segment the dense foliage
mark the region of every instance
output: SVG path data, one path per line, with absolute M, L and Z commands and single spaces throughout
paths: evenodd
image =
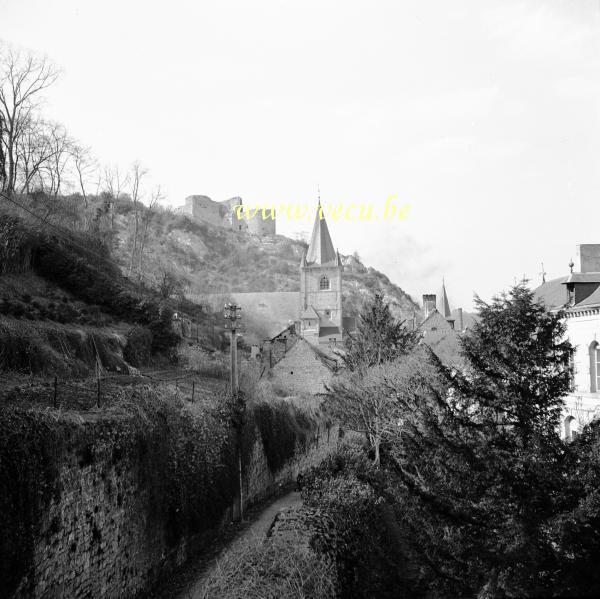
M 356 334 L 345 337 L 345 348 L 339 355 L 345 367 L 327 388 L 328 398 L 325 406 L 329 414 L 349 429 L 364 434 L 376 465 L 380 460 L 380 449 L 382 443 L 399 417 L 399 408 L 396 396 L 386 386 L 386 376 L 388 365 L 404 359 L 415 347 L 419 339 L 419 334 L 404 327 L 404 323 L 395 319 L 383 297 L 376 294 L 364 305 L 360 314 Z
M 518 285 L 489 304 L 478 301 L 480 321 L 462 341 L 469 368 L 465 375 L 448 372 L 430 352 L 429 363 L 420 356 L 398 371 L 394 386 L 400 404 L 404 409 L 403 423 L 392 440 L 389 463 L 409 491 L 405 495 L 407 522 L 420 523 L 411 528 L 424 556 L 435 569 L 440 592 L 466 594 L 484 591 L 490 596 L 535 596 L 548 593 L 556 587 L 558 566 L 553 540 L 547 533 L 548 522 L 560 507 L 566 470 L 565 449 L 557 433 L 562 400 L 569 387 L 569 343 L 564 340 L 564 325 L 559 314 L 551 314 L 533 300 L 533 293 L 524 285 Z
M 334 524 L 333 539 L 316 540 L 322 551 L 333 556 L 336 567 L 339 597 L 354 599 L 420 597 L 422 593 L 419 587 L 416 574 L 406 560 L 404 542 L 401 530 L 394 518 L 392 507 L 385 498 L 386 476 L 378 469 L 355 447 L 346 445 L 307 474 L 303 482 L 302 496 L 306 505 L 317 509 L 332 519 Z
M 121 390 L 121 397 L 109 408 L 89 419 L 67 413 L 61 416 L 46 410 L 5 407 L 0 418 L 0 548 L 0 596 L 9 596 L 25 575 L 31 579 L 35 544 L 40 535 L 51 535 L 54 527 L 62 526 L 61 521 L 47 522 L 48 507 L 53 499 L 59 500 L 63 489 L 60 469 L 67 467 L 74 469 L 97 465 L 102 468 L 134 468 L 138 474 L 147 515 L 147 526 L 162 529 L 169 546 L 175 548 L 184 539 L 191 543 L 196 536 L 217 526 L 238 495 L 237 429 L 238 415 L 227 393 L 215 398 L 212 405 L 186 402 L 173 388 L 139 387 Z M 296 448 L 307 437 L 310 420 L 297 408 L 290 408 L 282 402 L 269 407 L 257 402 L 250 405 L 242 421 L 245 459 L 249 459 L 253 445 L 259 436 L 266 449 L 268 464 L 274 474 L 293 455 Z
M 430 597 L 499 597 L 598 596 L 600 581 L 595 566 L 600 556 L 600 428 L 596 423 L 586 428 L 576 441 L 568 445 L 559 438 L 559 421 L 571 375 L 569 366 L 570 344 L 566 341 L 563 314 L 547 312 L 523 283 L 487 303 L 477 300 L 480 322 L 461 338 L 463 369 L 445 367 L 424 343 L 395 359 L 355 371 L 333 390 L 339 417 L 348 424 L 364 421 L 366 413 L 381 433 L 381 479 L 364 476 L 364 467 L 347 462 L 347 468 L 393 510 L 393 525 L 403 538 L 396 567 L 413 573 L 414 589 L 425 589 Z M 321 487 L 341 497 L 350 497 L 355 483 L 344 488 L 333 469 Z M 356 347 L 359 362 L 373 363 L 368 334 Z M 369 434 L 369 428 L 352 427 Z
M 389 305 L 384 299 L 383 294 L 375 293 L 363 306 L 357 320 L 357 329 L 355 333 L 346 335 L 344 339 L 344 349 L 340 356 L 345 367 L 352 372 L 358 371 L 387 362 L 393 361 L 404 355 L 415 346 L 419 338 L 419 333 L 409 330 L 404 326 L 404 322 L 398 321 L 393 315 Z

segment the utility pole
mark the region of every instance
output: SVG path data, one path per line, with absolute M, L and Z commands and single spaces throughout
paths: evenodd
M 224 305 L 224 316 L 228 323 L 226 323 L 225 328 L 230 330 L 230 356 L 231 360 L 230 369 L 230 386 L 232 395 L 236 395 L 239 390 L 238 377 L 237 352 L 237 329 L 239 328 L 238 321 L 241 320 L 241 314 L 237 314 L 239 310 L 241 313 L 241 307 L 235 304 L 229 303 Z
M 241 314 L 237 315 L 239 310 L 241 313 L 241 307 L 233 303 L 229 303 L 224 305 L 224 316 L 227 321 L 225 328 L 230 330 L 230 386 L 234 410 L 240 410 L 244 406 L 240 406 L 237 355 L 237 336 L 238 322 L 241 318 Z M 240 521 L 243 521 L 243 483 L 242 460 L 242 413 L 238 414 L 238 464 L 239 486 L 239 505 Z

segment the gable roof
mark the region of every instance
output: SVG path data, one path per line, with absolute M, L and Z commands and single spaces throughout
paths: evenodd
M 436 308 L 416 327 L 420 330 L 425 330 L 432 326 L 436 326 L 441 325 L 443 329 L 448 330 L 452 330 L 452 327 L 448 321 Z
M 335 264 L 338 258 L 337 253 L 334 248 L 328 229 L 325 217 L 321 218 L 322 212 L 321 205 L 319 201 L 316 213 L 310 242 L 306 256 L 306 263 L 310 265 L 315 264 L 320 265 Z
M 315 319 L 319 320 L 319 316 L 316 311 L 312 306 L 308 306 L 306 309 L 301 311 L 300 318 L 303 319 Z

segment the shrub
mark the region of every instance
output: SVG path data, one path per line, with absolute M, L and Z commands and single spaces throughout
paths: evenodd
M 266 542 L 256 541 L 237 545 L 223 555 L 197 595 L 198 599 L 332 599 L 336 596 L 335 587 L 335 574 L 331 565 L 324 561 L 315 553 L 310 550 L 279 539 L 274 539 Z
M 382 473 L 374 468 L 361 451 L 356 448 L 345 446 L 308 474 L 303 481 L 302 496 L 306 506 L 320 510 L 332 518 L 335 526 L 335 540 L 325 538 L 319 543 L 327 553 L 334 553 L 341 596 L 354 599 L 418 597 L 423 595 L 416 580 L 417 576 L 408 563 L 405 553 L 404 542 L 392 508 L 383 498 L 379 490 L 383 485 Z
M 130 364 L 136 367 L 147 366 L 150 360 L 152 345 L 152 334 L 146 327 L 136 326 L 128 331 L 126 345 L 124 349 L 124 359 Z

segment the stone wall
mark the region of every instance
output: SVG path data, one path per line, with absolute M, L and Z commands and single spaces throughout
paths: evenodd
M 259 434 L 254 445 L 250 462 L 244 482 L 244 499 L 245 505 L 255 503 L 282 486 L 295 481 L 299 473 L 305 471 L 321 462 L 337 448 L 339 437 L 339 427 L 335 425 L 327 426 L 320 424 L 309 442 L 307 452 L 297 445 L 295 457 L 290 460 L 277 472 L 273 474 L 269 469 L 262 441 Z
M 126 458 L 113 462 L 110 454 L 87 465 L 80 465 L 75 447 L 74 452 L 61 469 L 59 484 L 61 491 L 59 500 L 52 503 L 41 526 L 41 532 L 34 547 L 35 580 L 32 592 L 27 589 L 27 580 L 23 581 L 15 597 L 71 598 L 88 597 L 131 597 L 156 578 L 156 567 L 167 569 L 178 563 L 177 554 L 167 556 L 167 546 L 161 526 L 147 522 L 149 496 L 148 491 L 136 470 L 136 465 Z
M 201 546 L 239 510 L 239 504 L 226 509 L 220 521 L 211 522 L 212 530 L 197 538 L 185 538 L 175 544 L 169 540 L 168 515 L 155 509 L 149 483 L 135 458 L 125 455 L 109 442 L 103 444 L 103 450 L 90 457 L 75 438 L 61 464 L 57 488 L 61 490 L 45 511 L 32 549 L 34 566 L 29 579 L 23 579 L 12 597 L 20 599 L 31 598 L 121 598 L 146 597 L 150 587 L 187 559 L 191 547 Z M 257 430 L 244 479 L 244 502 L 246 506 L 259 501 L 277 490 L 281 485 L 294 481 L 299 472 L 317 464 L 338 445 L 338 427 L 327 427 L 321 422 L 305 448 L 297 446 L 295 455 L 277 472 L 270 472 L 260 434 Z M 94 434 L 111 436 L 109 432 L 99 427 Z

